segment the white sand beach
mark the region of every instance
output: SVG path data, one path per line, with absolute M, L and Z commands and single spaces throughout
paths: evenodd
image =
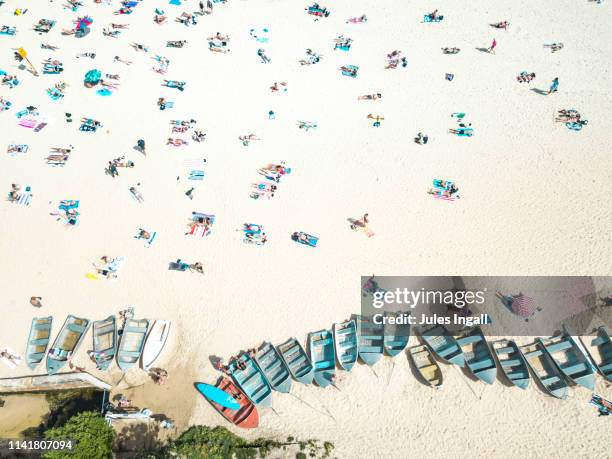
M 359 312 L 361 275 L 574 275 L 607 276 L 612 274 L 610 153 L 612 61 L 609 2 L 521 1 L 472 4 L 444 2 L 320 2 L 332 12 L 316 21 L 305 10 L 309 3 L 266 0 L 229 0 L 188 27 L 174 21 L 183 12 L 198 11 L 198 1 L 186 0 L 179 7 L 160 0 L 144 0 L 128 15 L 114 15 L 121 3 L 88 0 L 74 13 L 59 0 L 31 2 L 8 0 L 0 7 L 0 24 L 18 28 L 15 36 L 0 35 L 0 69 L 21 80 L 16 87 L 0 86 L 0 96 L 13 104 L 0 114 L 0 187 L 7 195 L 13 183 L 31 187 L 33 198 L 28 206 L 0 200 L 0 254 L 2 258 L 2 312 L 0 348 L 8 346 L 23 355 L 32 317 L 53 315 L 55 335 L 68 313 L 96 321 L 133 305 L 137 318 L 172 320 L 171 336 L 157 365 L 169 371 L 167 383 L 159 387 L 141 370 L 98 372 L 86 353 L 92 341 L 90 330 L 73 361 L 133 399 L 135 404 L 172 418 L 179 430 L 193 424 L 222 425 L 246 437 L 313 438 L 334 443 L 336 458 L 378 458 L 484 456 L 499 457 L 607 457 L 607 419 L 598 417 L 586 388 L 574 388 L 568 401 L 554 400 L 533 385 L 525 392 L 498 382 L 490 386 L 472 380 L 455 367 L 443 364 L 444 388 L 436 392 L 415 379 L 405 354 L 383 360 L 371 369 L 360 363 L 349 373 L 339 371 L 338 389 L 294 384 L 291 394 L 274 394 L 274 410 L 260 409 L 260 427 L 249 432 L 231 426 L 193 389 L 193 382 L 213 383 L 219 376 L 208 357 L 226 358 L 266 341 L 276 344 L 327 327 Z M 257 169 L 283 161 L 292 171 L 282 179 L 273 198 L 250 199 L 253 184 L 263 180 Z M 118 88 L 105 98 L 83 84 L 86 71 L 120 75 Z M 87 278 L 104 255 L 125 259 L 116 279 Z M 185 236 L 193 211 L 216 215 L 210 236 Z M 461 199 L 445 201 L 426 193 L 435 178 L 456 182 Z M 73 227 L 51 215 L 61 200 L 80 200 L 78 224 Z M 207 136 L 202 143 L 171 132 L 170 120 L 192 120 Z M 48 124 L 39 132 L 18 125 L 17 112 L 33 105 Z M 559 109 L 576 109 L 589 123 L 577 132 L 554 120 Z M 242 243 L 244 222 L 263 225 L 268 238 L 264 247 Z M 86 14 L 93 19 L 88 35 L 80 39 L 60 33 Z M 44 162 L 52 147 L 73 148 L 64 167 L 52 167 Z M 457 126 L 455 112 L 465 112 L 475 135 L 461 138 L 447 131 Z M 228 53 L 209 52 L 207 38 L 219 32 L 230 36 Z M 368 212 L 373 238 L 349 228 L 348 220 Z M 113 177 L 104 172 L 110 160 L 122 156 L 136 164 Z M 205 159 L 203 181 L 188 180 L 186 161 Z M 12 51 L 24 47 L 39 76 L 19 68 Z M 14 371 L 0 364 L 0 378 L 44 373 L 44 362 L 32 374 L 23 363 Z M 408 59 L 406 68 L 385 69 L 386 55 L 397 49 Z M 204 274 L 168 270 L 169 262 L 203 263 Z M 316 249 L 290 240 L 296 230 L 319 236 Z M 48 58 L 61 60 L 64 71 L 58 75 L 42 74 L 42 62 Z M 49 33 L 40 35 L 31 28 L 41 17 L 58 21 Z M 60 81 L 68 83 L 64 97 L 54 102 L 45 91 Z M 140 227 L 158 233 L 149 249 L 135 237 Z M 102 122 L 97 132 L 78 131 L 82 116 Z M 171 60 L 164 76 L 152 71 L 156 54 Z M 333 40 L 340 35 L 354 39 L 350 51 L 334 50 Z M 112 23 L 130 25 L 116 39 L 101 34 Z M 598 375 L 596 393 L 612 400 L 612 387 Z M 316 65 L 299 65 L 308 48 L 323 56 Z M 9 156 L 4 150 L 11 144 L 28 144 L 28 153 Z M 268 28 L 269 43 L 258 43 L 248 31 Z M 187 82 L 183 92 L 161 86 L 163 79 Z M 423 24 L 423 16 L 437 8 L 444 21 Z M 358 65 L 357 78 L 342 76 L 340 66 Z M 522 70 L 537 74 L 531 83 L 516 82 Z M 155 7 L 164 11 L 168 21 L 160 25 L 153 21 Z M 0 416 L 0 438 L 15 429 Z M 287 93 L 269 91 L 273 82 L 287 82 Z M 166 48 L 166 40 L 188 40 L 183 48 Z M 188 146 L 165 145 L 169 137 L 187 139 Z M 175 105 L 161 112 L 156 102 L 162 96 Z M 260 139 L 244 146 L 238 137 L 253 133 Z M 133 149 L 138 139 L 146 140 L 146 156 Z M 424 146 L 412 141 L 419 131 L 430 137 Z M 141 204 L 131 196 L 129 189 L 136 186 L 144 196 Z M 353 25 L 345 20 L 364 14 L 368 22 Z M 558 76 L 559 91 L 546 96 L 549 85 Z M 316 129 L 298 129 L 298 121 L 314 121 Z M 563 49 L 553 53 L 544 43 L 563 42 Z M 382 93 L 377 101 L 357 100 L 360 95 Z M 460 47 L 458 55 L 443 55 L 442 47 Z M 509 20 L 509 30 L 492 28 L 490 24 Z M 31 296 L 43 297 L 41 309 L 30 305 Z M 271 61 L 263 64 L 256 53 L 262 47 Z M 479 51 L 496 39 L 495 54 Z M 385 117 L 375 128 L 368 113 Z M 131 43 L 147 45 L 148 52 L 133 50 Z M 57 46 L 57 51 L 41 49 L 41 42 Z M 15 8 L 28 8 L 24 15 L 14 16 Z M 95 59 L 75 56 L 95 52 Z M 113 61 L 116 55 L 132 64 Z M 193 200 L 184 194 L 193 187 Z

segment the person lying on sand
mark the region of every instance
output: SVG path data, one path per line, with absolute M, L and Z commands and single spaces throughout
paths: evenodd
M 129 191 L 130 191 L 136 200 L 140 203 L 144 202 L 144 199 L 142 195 L 138 189 L 134 187 L 130 187 Z
M 358 100 L 377 100 L 382 98 L 382 94 L 381 93 L 377 93 L 375 94 L 370 94 L 359 96 L 358 95 Z

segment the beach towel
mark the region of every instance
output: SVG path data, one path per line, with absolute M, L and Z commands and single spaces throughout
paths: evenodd
M 17 354 L 12 348 L 8 347 L 4 347 L 1 352 L 5 352 L 14 357 L 12 358 L 14 359 L 10 359 L 6 357 L 0 357 L 0 359 L 5 365 L 11 369 L 13 369 L 17 367 L 21 362 L 23 360 L 22 357 Z
M 16 202 L 18 205 L 22 205 L 27 206 L 29 205 L 33 196 L 31 192 L 31 188 L 30 186 L 26 186 L 25 191 L 21 194 L 19 196 Z
M 101 96 L 108 96 L 112 95 L 112 91 L 106 88 L 102 88 L 104 89 L 97 90 L 96 93 Z
M 144 245 L 146 248 L 150 248 L 151 244 L 153 243 L 156 238 L 157 232 L 153 232 L 150 238 L 146 241 Z
M 188 179 L 191 180 L 196 180 L 200 181 L 204 179 L 204 171 L 202 170 L 193 170 L 191 171 L 190 171 Z
M 431 23 L 440 22 L 443 20 L 444 16 L 438 16 L 434 19 L 431 15 L 425 15 L 424 18 L 423 22 L 427 23 Z

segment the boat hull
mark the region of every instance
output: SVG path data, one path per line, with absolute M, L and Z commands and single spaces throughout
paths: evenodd
M 64 367 L 68 360 L 78 349 L 89 327 L 89 320 L 70 315 L 66 319 L 62 327 L 49 351 L 46 362 L 47 366 L 47 371 L 49 375 L 57 373 Z
M 437 389 L 442 387 L 443 381 L 443 375 L 440 367 L 429 349 L 426 345 L 420 345 L 410 348 L 409 354 L 412 362 L 421 377 L 426 384 Z
M 53 319 L 51 315 L 47 317 L 35 318 L 32 321 L 26 348 L 26 365 L 32 370 L 42 361 L 45 356 L 50 341 Z
M 558 368 L 555 363 L 545 350 L 540 342 L 537 339 L 534 343 L 519 347 L 520 351 L 528 365 L 535 379 L 543 389 L 547 393 L 559 399 L 566 400 L 568 393 L 568 387 L 563 375 Z
M 362 316 L 357 316 L 357 322 L 358 350 L 360 359 L 369 366 L 373 366 L 375 364 L 383 357 L 384 349 L 384 332 L 382 324 L 375 324 L 369 319 Z
M 334 336 L 334 342 L 337 360 L 342 369 L 350 372 L 358 358 L 358 344 L 355 320 L 350 320 L 346 322 L 334 324 L 333 328 Z
M 103 320 L 94 322 L 92 327 L 93 343 L 93 349 L 97 367 L 103 371 L 107 371 L 115 357 L 117 349 L 117 341 L 116 320 L 114 316 L 110 316 Z
M 136 319 L 128 319 L 123 329 L 119 343 L 116 360 L 120 369 L 125 372 L 138 365 L 139 360 L 141 356 L 144 345 L 147 332 L 149 328 L 149 321 L 146 319 L 134 320 Z
M 530 381 L 529 370 L 526 362 L 518 347 L 514 341 L 504 339 L 491 343 L 500 367 L 509 382 L 523 390 L 527 389 Z
M 454 337 L 450 336 L 445 328 L 441 326 L 437 326 L 423 332 L 422 337 L 425 342 L 433 353 L 435 355 L 447 363 L 457 365 L 463 368 L 465 365 L 465 359 L 461 349 Z
M 457 339 L 457 343 L 460 347 L 463 353 L 466 365 L 475 377 L 487 384 L 493 384 L 497 375 L 497 368 L 495 359 L 484 336 L 480 327 L 476 326 L 461 337 Z
M 289 393 L 291 386 L 291 375 L 284 361 L 275 347 L 271 344 L 266 342 L 260 348 L 257 352 L 255 359 L 256 363 L 263 372 L 274 390 L 284 393 Z
M 292 376 L 295 380 L 304 384 L 310 384 L 313 382 L 314 374 L 314 369 L 310 358 L 301 345 L 295 338 L 290 338 L 290 339 L 276 348 L 289 369 Z
M 321 331 L 310 333 L 308 338 L 311 360 L 314 367 L 314 382 L 319 386 L 323 388 L 333 384 L 333 379 L 335 375 L 335 351 L 332 332 L 329 330 L 321 330 Z
M 207 384 L 196 383 L 195 387 L 206 399 L 226 420 L 235 425 L 242 428 L 256 428 L 259 423 L 259 415 L 255 406 L 242 390 L 235 385 L 229 378 L 221 377 L 215 386 L 211 386 Z M 213 387 L 227 395 L 226 402 L 230 399 L 234 401 L 233 406 L 238 406 L 238 408 L 232 408 L 218 404 L 219 398 L 215 396 L 210 396 L 208 388 Z
M 144 370 L 148 371 L 159 357 L 161 354 L 166 344 L 170 331 L 171 322 L 168 320 L 156 320 L 150 330 L 143 348 L 141 359 L 141 365 Z

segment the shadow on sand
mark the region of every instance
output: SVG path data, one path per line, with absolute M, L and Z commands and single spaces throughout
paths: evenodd
M 535 88 L 529 89 L 537 94 L 544 95 L 548 95 L 548 91 Z
M 488 48 L 475 48 L 476 50 L 481 52 L 490 54 L 490 53 Z

